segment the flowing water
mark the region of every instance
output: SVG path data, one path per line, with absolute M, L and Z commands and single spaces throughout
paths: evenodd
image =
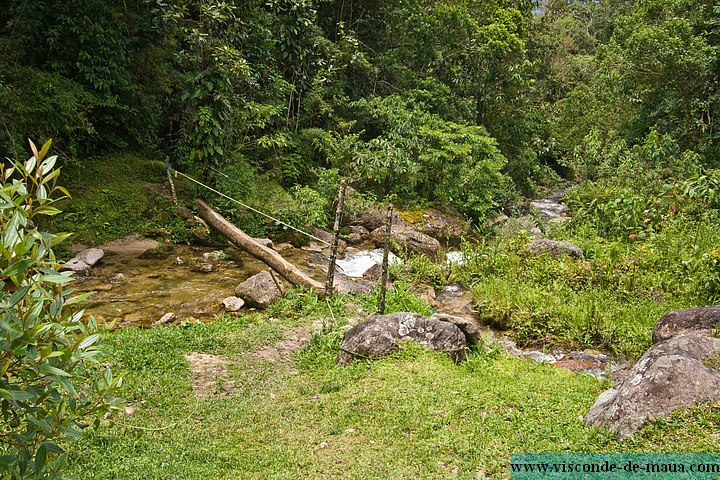
M 362 277 L 365 272 L 377 264 L 382 264 L 383 258 L 383 249 L 377 249 L 369 250 L 355 250 L 347 251 L 343 259 L 336 260 L 336 264 L 347 276 L 357 278 Z M 390 251 L 388 259 L 390 265 L 402 262 L 401 260 Z
M 251 276 L 267 268 L 265 264 L 245 253 L 234 249 L 226 249 L 216 256 L 222 257 L 212 264 L 212 271 L 202 271 L 202 264 L 211 263 L 202 257 L 213 252 L 213 248 L 178 245 L 159 251 L 152 251 L 158 244 L 152 240 L 130 237 L 101 247 L 105 252 L 103 259 L 93 268 L 91 277 L 80 278 L 74 285 L 81 291 L 96 291 L 89 301 L 86 311 L 102 321 L 116 321 L 119 325 L 130 324 L 152 325 L 168 312 L 175 313 L 180 319 L 191 318 L 211 320 L 221 312 L 220 303 L 223 298 L 233 295 L 236 286 Z M 297 248 L 288 253 L 284 253 L 285 258 L 303 268 L 310 275 L 321 278 L 323 270 L 308 263 L 308 253 Z
M 170 311 L 180 319 L 196 319 L 202 321 L 211 321 L 221 312 L 221 300 L 234 294 L 235 287 L 251 276 L 268 268 L 265 264 L 245 253 L 233 248 L 220 251 L 205 247 L 178 245 L 159 249 L 156 241 L 137 237 L 129 237 L 102 246 L 106 256 L 92 269 L 91 276 L 78 278 L 74 285 L 79 291 L 96 291 L 86 305 L 86 311 L 102 322 L 115 322 L 119 326 L 136 324 L 150 327 Z M 604 375 L 613 364 L 613 360 L 600 352 L 541 352 L 529 349 L 519 349 L 499 333 L 484 329 L 488 335 L 494 336 L 507 351 L 515 355 L 573 370 L 586 372 L 598 376 Z M 455 285 L 449 285 L 433 294 L 432 306 L 434 311 L 470 318 L 474 317 L 472 293 Z M 314 248 L 304 249 L 289 248 L 282 251 L 282 256 L 317 280 L 324 281 L 328 258 Z M 340 271 L 351 277 L 361 277 L 371 267 L 382 262 L 382 249 L 349 249 L 343 259 L 336 261 Z M 462 252 L 447 252 L 446 262 L 460 264 L 464 261 Z M 391 254 L 390 262 L 401 262 L 399 258 Z
M 548 220 L 562 219 L 565 215 L 566 205 L 561 201 L 567 192 L 567 187 L 554 192 L 546 197 L 531 201 L 530 206 L 538 212 L 541 218 Z

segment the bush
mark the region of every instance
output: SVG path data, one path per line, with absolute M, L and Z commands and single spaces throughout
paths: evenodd
M 68 195 L 66 190 L 56 185 L 59 169 L 53 169 L 57 157 L 44 158 L 50 146 L 48 141 L 39 153 L 31 142 L 34 155 L 26 163 L 10 162 L 0 165 L 0 234 L 3 240 L 0 249 L 0 404 L 2 419 L 2 433 L 0 437 L 0 477 L 5 478 L 57 478 L 66 457 L 55 440 L 79 435 L 79 430 L 93 415 L 96 427 L 104 414 L 120 403 L 113 395 L 122 382 L 106 367 L 101 367 L 100 360 L 103 349 L 103 331 L 99 330 L 93 318 L 83 319 L 83 311 L 73 311 L 69 307 L 87 298 L 87 294 L 73 296 L 73 288 L 67 288 L 73 274 L 59 271 L 52 248 L 70 235 L 45 233 L 39 230 L 36 224 L 42 215 L 56 215 L 60 211 L 53 206 L 57 194 Z

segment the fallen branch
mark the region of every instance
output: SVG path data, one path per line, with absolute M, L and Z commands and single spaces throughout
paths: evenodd
M 293 285 L 311 287 L 321 294 L 325 293 L 325 287 L 319 282 L 313 279 L 286 260 L 275 251 L 260 244 L 217 212 L 205 202 L 198 199 L 196 205 L 200 216 L 234 245 L 266 264 Z

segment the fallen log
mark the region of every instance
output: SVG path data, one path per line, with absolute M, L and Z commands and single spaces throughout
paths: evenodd
M 196 203 L 199 215 L 210 225 L 236 246 L 266 264 L 293 285 L 311 287 L 321 294 L 325 293 L 325 287 L 319 282 L 313 279 L 286 260 L 276 252 L 262 245 L 222 216 L 205 202 L 198 199 Z

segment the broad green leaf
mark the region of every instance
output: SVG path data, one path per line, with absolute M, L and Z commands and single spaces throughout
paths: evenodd
M 2 271 L 2 275 L 10 277 L 11 276 L 15 276 L 25 271 L 35 262 L 33 258 L 21 260 L 12 264 L 8 267 Z M 17 255 L 17 249 L 16 252 Z
M 54 274 L 50 274 L 41 276 L 40 280 L 45 282 L 57 284 L 64 284 L 73 281 L 73 277 L 59 273 Z
M 25 164 L 25 170 L 32 176 L 34 172 L 35 168 L 37 164 L 37 158 L 38 157 L 34 156 L 28 159 Z
M 78 346 L 78 350 L 83 350 L 88 347 L 96 343 L 101 337 L 101 335 L 97 333 L 96 333 L 89 336 L 82 341 Z
M 91 296 L 95 294 L 96 293 L 92 291 L 90 292 L 85 292 L 76 296 L 73 297 L 65 301 L 65 306 L 73 305 L 82 302 Z
M 63 370 L 48 364 L 44 364 L 39 367 L 40 372 L 60 377 L 70 377 L 71 375 Z
M 57 383 L 61 385 L 67 392 L 74 396 L 77 395 L 77 394 L 76 390 L 72 384 L 68 379 L 69 378 L 61 377 L 56 377 L 56 379 Z
M 40 160 L 44 159 L 48 152 L 52 143 L 52 139 L 50 139 L 46 141 L 41 150 L 39 153 L 38 159 Z
M 35 455 L 34 465 L 35 469 L 35 474 L 40 476 L 45 467 L 47 456 L 47 452 L 46 447 L 43 443 L 38 449 Z

